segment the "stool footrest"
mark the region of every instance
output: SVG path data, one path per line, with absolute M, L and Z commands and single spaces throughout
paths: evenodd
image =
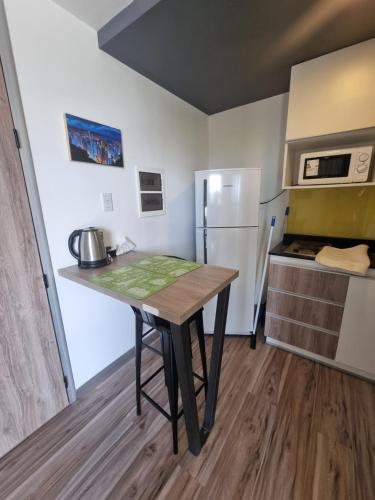
M 195 377 L 202 382 L 205 382 L 204 378 L 200 375 L 194 372 L 193 371 L 193 376 Z
M 142 388 L 146 385 L 152 380 L 164 369 L 164 365 L 163 365 L 160 367 L 150 376 L 142 383 L 141 383 L 140 387 Z
M 148 335 L 152 332 L 155 331 L 155 328 L 151 328 L 142 334 L 142 338 L 146 337 Z
M 161 356 L 162 356 L 162 352 L 161 351 L 146 343 L 142 341 L 142 345 L 153 352 Z
M 150 403 L 163 414 L 164 417 L 168 419 L 168 421 L 171 421 L 172 419 L 171 415 L 167 412 L 152 398 L 143 390 L 141 388 L 141 395 L 145 397 L 146 400 Z M 195 394 L 196 396 L 200 393 L 205 386 L 205 383 L 203 383 L 196 389 Z M 183 414 L 183 409 L 182 409 L 178 412 L 177 417 L 178 420 Z M 161 370 L 159 369 L 158 371 L 154 373 L 151 377 L 151 379 L 155 377 Z M 150 380 L 149 379 L 140 386 L 142 387 L 147 384 Z M 197 375 L 194 372 L 193 375 Z M 200 375 L 199 378 L 201 378 Z
M 164 417 L 167 418 L 168 421 L 171 421 L 171 416 L 153 399 L 148 395 L 145 391 L 141 390 L 141 394 L 146 398 L 148 402 L 154 406 L 157 410 L 161 412 Z

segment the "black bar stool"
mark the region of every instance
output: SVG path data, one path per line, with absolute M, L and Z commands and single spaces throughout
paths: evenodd
M 135 314 L 136 324 L 136 395 L 137 415 L 141 415 L 141 395 L 163 414 L 171 423 L 172 428 L 173 453 L 178 454 L 178 444 L 177 423 L 184 410 L 178 410 L 178 380 L 175 356 L 169 322 L 134 307 L 132 307 Z M 207 397 L 207 385 L 208 381 L 203 322 L 203 308 L 190 317 L 189 326 L 195 321 L 202 366 L 203 377 L 194 372 L 194 376 L 202 382 L 196 392 L 196 396 L 204 388 Z M 154 400 L 147 394 L 143 388 L 163 370 L 168 394 L 170 413 L 168 413 Z M 141 360 L 143 347 L 147 348 L 159 355 L 163 358 L 163 364 L 150 376 L 145 381 L 141 382 Z M 160 351 L 143 340 L 153 331 L 159 331 L 162 349 Z M 143 333 L 143 325 L 146 324 L 151 328 Z

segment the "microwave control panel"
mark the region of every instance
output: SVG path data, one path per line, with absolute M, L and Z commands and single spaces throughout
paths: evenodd
M 371 163 L 372 147 L 366 147 L 357 152 L 357 156 L 354 167 L 352 173 L 352 182 L 365 182 L 368 180 Z

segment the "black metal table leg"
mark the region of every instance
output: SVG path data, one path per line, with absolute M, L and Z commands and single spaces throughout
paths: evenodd
M 218 295 L 213 339 L 208 387 L 207 401 L 205 411 L 202 433 L 203 444 L 214 425 L 218 392 L 220 377 L 222 357 L 226 324 L 230 290 L 230 284 L 226 288 L 221 291 Z
M 136 312 L 135 314 L 136 330 L 136 351 L 135 355 L 136 371 L 136 397 L 137 415 L 141 415 L 141 365 L 142 347 L 142 343 L 143 323 L 142 318 L 140 314 Z
M 204 383 L 205 398 L 207 399 L 208 374 L 207 365 L 204 334 L 203 311 L 202 308 L 196 316 L 196 321 L 197 335 L 199 346 L 202 368 Z
M 193 377 L 191 352 L 190 347 L 190 335 L 188 321 L 181 325 L 171 324 L 171 331 L 176 360 L 178 376 L 185 420 L 186 431 L 188 436 L 189 448 L 194 455 L 198 455 L 201 449 L 201 443 L 197 408 Z
M 208 388 L 203 427 L 199 429 L 198 413 L 194 388 L 192 368 L 192 362 L 190 353 L 188 325 L 186 322 L 181 325 L 171 324 L 171 329 L 176 358 L 177 367 L 184 413 L 186 430 L 189 444 L 189 449 L 194 455 L 198 455 L 210 432 L 214 424 L 220 376 L 222 356 L 230 289 L 230 284 L 218 294 L 218 297 L 213 338 L 210 370 L 208 382 Z
M 173 450 L 176 455 L 178 452 L 178 435 L 177 431 L 178 417 L 178 382 L 176 370 L 176 363 L 173 351 L 172 339 L 169 333 L 165 331 L 161 332 L 163 348 L 165 369 L 164 369 L 167 387 L 170 410 L 170 419 L 172 426 L 172 434 Z

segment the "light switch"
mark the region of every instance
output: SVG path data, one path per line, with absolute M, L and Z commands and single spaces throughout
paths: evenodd
M 113 206 L 112 193 L 102 193 L 101 197 L 102 199 L 102 208 L 104 212 L 108 212 L 113 211 Z

